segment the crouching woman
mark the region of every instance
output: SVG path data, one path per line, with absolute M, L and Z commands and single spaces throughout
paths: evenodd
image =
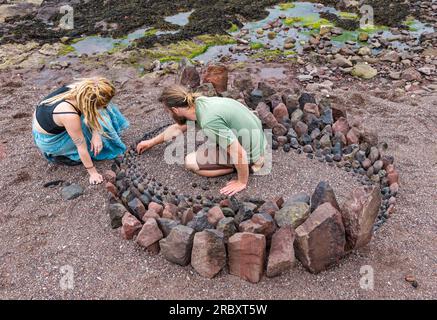
M 111 82 L 104 78 L 98 77 L 83 79 L 70 85 L 64 86 L 51 93 L 38 104 L 33 119 L 33 136 L 36 145 L 49 162 L 64 164 L 70 166 L 82 164 L 88 172 L 90 184 L 99 184 L 104 180 L 94 166 L 93 160 L 103 160 L 112 159 L 125 152 L 126 148 L 120 137 L 121 132 L 129 126 L 128 122 L 116 106 L 110 102 L 115 94 L 115 89 Z

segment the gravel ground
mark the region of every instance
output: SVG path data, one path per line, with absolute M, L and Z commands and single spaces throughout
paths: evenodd
M 37 79 L 34 73 L 3 72 L 0 90 L 0 236 L 0 299 L 7 299 L 295 299 L 437 299 L 436 258 L 436 192 L 437 160 L 436 137 L 437 127 L 436 96 L 407 98 L 396 103 L 376 98 L 362 90 L 337 91 L 338 97 L 346 102 L 353 94 L 361 96 L 364 101 L 360 109 L 351 111 L 361 114 L 369 126 L 379 131 L 380 140 L 387 142 L 401 174 L 402 189 L 398 201 L 397 212 L 378 231 L 369 245 L 343 259 L 339 265 L 318 275 L 309 274 L 300 264 L 282 276 L 272 279 L 264 278 L 259 284 L 251 284 L 224 272 L 211 280 L 203 279 L 190 267 L 184 268 L 166 261 L 162 256 L 151 256 L 141 250 L 132 242 L 121 240 L 118 231 L 109 227 L 103 186 L 89 186 L 84 169 L 54 166 L 46 163 L 33 144 L 31 133 L 31 113 L 36 102 L 62 80 L 69 81 L 74 75 L 74 69 Z M 287 194 L 302 191 L 311 192 L 320 179 L 329 179 L 341 202 L 349 190 L 358 184 L 352 176 L 340 170 L 308 160 L 303 156 L 276 154 L 272 176 L 256 178 L 251 184 L 250 194 L 267 195 Z M 163 116 L 155 102 L 161 85 L 173 79 L 160 81 L 150 78 L 136 78 L 126 70 L 113 70 L 112 74 L 118 73 L 120 93 L 116 99 L 125 115 L 131 120 L 131 127 L 124 137 L 129 144 L 145 131 L 163 122 Z M 168 170 L 167 166 L 155 162 L 151 167 L 156 175 L 170 181 L 178 188 L 188 188 L 196 178 L 177 167 Z M 79 198 L 68 202 L 62 200 L 59 189 L 46 189 L 41 186 L 45 183 L 57 179 L 78 183 L 86 188 L 85 194 Z M 360 267 L 370 265 L 374 271 L 374 290 L 360 289 Z M 67 265 L 74 268 L 74 290 L 62 290 L 60 284 L 62 277 L 61 268 Z M 403 279 L 408 274 L 414 274 L 419 284 L 417 289 Z M 98 169 L 103 170 L 110 167 L 111 162 L 98 163 Z M 151 160 L 159 153 L 158 149 L 149 154 Z M 91 67 L 85 74 L 94 72 Z

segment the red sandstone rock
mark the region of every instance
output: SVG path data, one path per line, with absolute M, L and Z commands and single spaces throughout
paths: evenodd
M 226 199 L 221 200 L 219 204 L 220 207 L 230 207 L 231 205 L 230 201 L 227 197 Z
M 288 119 L 289 117 L 288 110 L 284 103 L 280 103 L 274 108 L 273 113 L 273 114 L 278 122 L 281 123 L 284 119 Z
M 290 269 L 294 265 L 295 261 L 294 249 L 293 245 L 295 237 L 294 231 L 291 226 L 286 226 L 281 228 L 273 235 L 271 245 L 268 261 L 266 273 L 267 277 L 273 277 L 277 276 Z
M 115 197 L 119 196 L 118 195 L 118 191 L 114 184 L 110 182 L 107 182 L 105 186 L 107 191 L 113 195 Z
M 105 170 L 103 174 L 104 180 L 113 184 L 117 183 L 116 182 L 116 173 L 114 171 L 110 170 Z
M 149 219 L 151 218 L 155 219 L 159 219 L 160 217 L 154 210 L 150 209 L 148 210 L 147 210 L 142 219 L 143 222 L 145 222 Z
M 180 81 L 181 85 L 194 89 L 198 88 L 200 85 L 200 76 L 197 70 L 194 66 L 187 66 L 182 70 Z
M 162 217 L 164 218 L 176 220 L 178 219 L 178 207 L 175 205 L 171 203 L 166 203 L 164 209 L 162 213 Z
M 349 131 L 349 125 L 347 119 L 343 117 L 341 117 L 334 123 L 332 127 L 334 135 L 335 134 L 338 132 L 342 132 L 341 133 L 346 136 Z
M 345 202 L 342 207 L 342 214 L 346 235 L 346 245 L 345 249 L 348 251 L 362 247 L 368 244 L 372 237 L 374 224 L 378 214 L 379 208 L 381 204 L 381 195 L 378 187 L 373 187 L 371 191 L 368 192 L 363 186 L 352 191 Z
M 328 202 L 319 206 L 309 217 L 305 222 L 296 229 L 296 239 L 295 244 L 296 256 L 307 269 L 313 273 L 317 273 L 327 269 L 330 266 L 338 262 L 344 254 L 345 238 L 345 232 L 340 212 Z
M 389 188 L 390 188 L 390 190 L 391 194 L 396 195 L 399 191 L 399 184 L 397 183 L 392 183 Z
M 141 230 L 142 226 L 141 222 L 134 216 L 130 213 L 126 212 L 122 219 L 122 221 L 121 234 L 124 239 L 129 240 L 133 239 L 134 236 Z
M 194 213 L 192 209 L 191 208 L 186 210 L 185 210 L 181 218 L 181 222 L 183 225 L 187 225 L 190 221 L 192 221 L 194 217 Z
M 279 208 L 276 202 L 271 200 L 269 200 L 259 207 L 258 212 L 263 213 L 263 212 L 268 214 L 274 217 L 275 213 L 279 210 Z
M 155 255 L 159 254 L 160 250 L 159 242 L 156 242 L 154 243 L 148 247 L 146 249 L 147 252 L 153 255 Z
M 273 199 L 273 200 L 277 205 L 280 209 L 283 206 L 284 202 L 284 198 L 282 196 L 278 196 Z
M 304 111 L 305 113 L 309 113 L 314 115 L 319 118 L 320 117 L 320 113 L 319 106 L 317 104 L 313 103 L 306 103 L 304 106 Z
M 208 222 L 215 227 L 219 221 L 225 217 L 222 211 L 219 206 L 216 206 L 208 210 L 207 216 Z
M 303 135 L 308 133 L 308 127 L 304 122 L 300 121 L 298 121 L 294 127 L 295 130 L 299 138 L 300 137 Z
M 276 229 L 276 225 L 274 220 L 269 214 L 265 213 L 260 213 L 262 214 L 257 214 L 253 215 L 251 219 L 241 222 L 239 226 L 239 232 L 248 232 L 262 234 L 266 236 L 266 238 L 270 238 Z
M 360 136 L 358 131 L 357 129 L 353 127 L 348 132 L 346 136 L 347 144 L 359 144 L 359 140 Z
M 218 94 L 227 91 L 228 81 L 228 71 L 225 65 L 210 65 L 207 69 L 205 74 L 203 78 L 203 82 L 205 83 L 209 83 L 213 84 L 214 87 Z
M 164 209 L 163 206 L 157 203 L 153 202 L 151 202 L 148 206 L 149 211 L 150 209 L 155 211 L 158 215 L 162 216 L 163 210 Z
M 208 278 L 212 278 L 221 271 L 226 264 L 226 251 L 224 243 L 223 233 L 216 230 L 204 230 L 204 231 L 196 233 L 194 237 L 191 259 L 191 264 L 196 271 L 202 276 Z
M 142 247 L 147 248 L 158 242 L 159 240 L 163 238 L 163 234 L 158 225 L 155 219 L 151 218 L 146 220 L 144 225 L 143 226 L 136 239 L 136 243 Z
M 398 184 L 399 182 L 399 173 L 394 169 L 387 173 L 387 177 L 389 185 L 396 184 L 394 183 Z
M 229 264 L 229 272 L 244 279 L 253 283 L 259 282 L 263 274 L 266 245 L 265 235 L 249 233 L 237 233 L 229 238 L 228 246 Z

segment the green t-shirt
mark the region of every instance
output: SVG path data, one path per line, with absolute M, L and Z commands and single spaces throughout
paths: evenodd
M 256 162 L 262 154 L 264 156 L 265 144 L 265 137 L 260 119 L 249 109 L 238 101 L 232 99 L 219 97 L 200 97 L 195 100 L 197 123 L 207 137 L 214 140 L 221 148 L 225 149 L 237 139 L 245 150 L 248 156 L 248 161 L 252 163 Z

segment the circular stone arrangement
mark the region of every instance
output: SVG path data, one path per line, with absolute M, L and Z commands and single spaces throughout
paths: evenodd
M 149 252 L 155 254 L 161 253 L 168 261 L 184 266 L 190 264 L 201 276 L 212 278 L 227 266 L 230 273 L 253 283 L 258 282 L 264 273 L 269 277 L 277 276 L 293 267 L 296 257 L 311 273 L 318 273 L 337 263 L 351 251 L 364 246 L 370 242 L 373 232 L 385 222 L 395 209 L 399 175 L 394 166 L 392 157 L 384 154 L 384 144 L 378 142 L 377 136 L 362 126 L 363 122 L 331 106 L 327 99 L 316 103 L 315 97 L 308 93 L 283 93 L 280 97 L 270 94 L 267 99 L 261 82 L 257 89 L 246 95 L 245 103 L 256 111 L 264 126 L 273 132 L 272 148 L 287 152 L 306 153 L 308 158 L 327 163 L 358 176 L 362 186 L 352 190 L 344 203 L 339 205 L 333 190 L 327 181 L 320 181 L 312 195 L 299 193 L 284 200 L 281 195 L 272 199 L 255 199 L 244 202 L 232 197 L 179 194 L 141 169 L 140 159 L 133 146 L 122 156 L 115 160 L 110 171 L 106 172 L 107 183 L 106 187 L 109 192 L 108 209 L 112 228 L 120 228 L 123 239 L 132 240 Z M 142 139 L 151 139 L 167 126 L 163 126 L 146 134 Z

